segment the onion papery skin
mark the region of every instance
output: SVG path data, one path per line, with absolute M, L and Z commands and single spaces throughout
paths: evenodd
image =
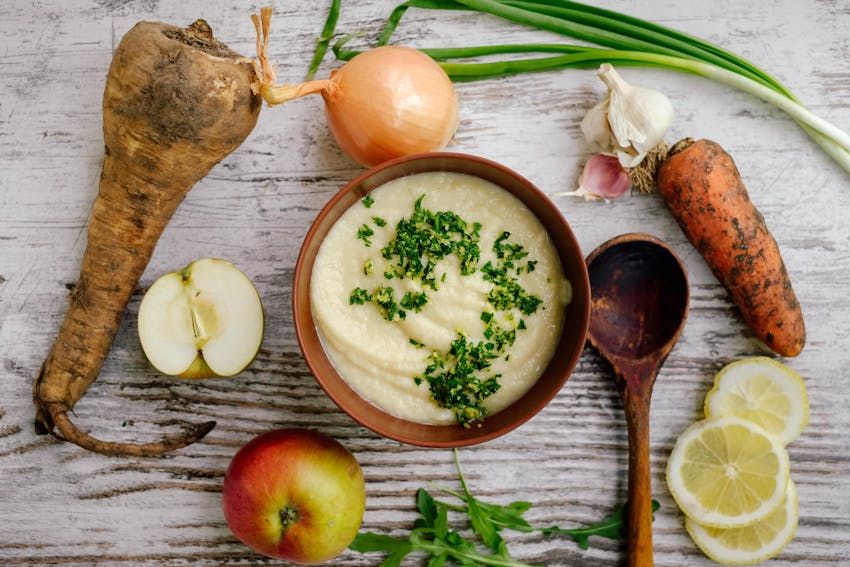
M 456 93 L 453 84 L 443 69 L 431 58 L 418 50 L 401 46 L 382 46 L 359 54 L 330 76 L 330 84 L 321 92 L 325 102 L 327 122 L 337 143 L 346 154 L 365 167 L 371 167 L 397 157 L 425 152 L 442 150 L 454 136 L 459 123 Z

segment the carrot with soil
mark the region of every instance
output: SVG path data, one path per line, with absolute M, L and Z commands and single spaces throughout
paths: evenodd
M 184 29 L 162 23 L 140 22 L 127 32 L 115 51 L 107 76 L 103 102 L 104 156 L 98 193 L 88 225 L 88 240 L 78 281 L 71 294 L 69 308 L 56 340 L 34 383 L 37 432 L 52 434 L 90 450 L 105 454 L 158 455 L 199 440 L 214 426 L 214 421 L 192 426 L 182 435 L 143 445 L 102 441 L 77 428 L 67 415 L 97 377 L 109 351 L 130 298 L 149 261 L 161 233 L 187 192 L 229 153 L 236 149 L 255 127 L 262 101 L 254 90 L 259 82 L 253 61 L 238 54 L 214 38 L 209 25 L 201 19 Z
M 694 141 L 687 138 L 673 146 L 658 170 L 656 180 L 659 192 L 688 239 L 704 258 L 714 274 L 727 289 L 748 325 L 763 342 L 778 354 L 785 356 L 797 356 L 805 345 L 806 335 L 802 312 L 777 244 L 760 213 L 750 199 L 733 159 L 717 143 L 707 140 Z

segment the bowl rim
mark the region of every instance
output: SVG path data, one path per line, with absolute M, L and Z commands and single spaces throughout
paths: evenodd
M 474 445 L 495 439 L 521 426 L 541 411 L 560 391 L 571 375 L 585 345 L 590 315 L 590 287 L 587 267 L 578 241 L 562 213 L 546 194 L 526 178 L 507 166 L 477 155 L 453 152 L 429 152 L 396 158 L 362 172 L 337 191 L 318 213 L 305 236 L 296 262 L 292 288 L 293 321 L 300 350 L 314 378 L 332 401 L 356 422 L 383 437 L 414 446 L 437 448 L 450 448 Z M 574 311 L 568 324 L 577 329 L 581 339 L 572 344 L 570 352 L 558 353 L 565 345 L 566 325 L 562 330 L 557 350 L 537 381 L 545 376 L 557 359 L 561 368 L 555 377 L 548 379 L 549 385 L 543 396 L 533 387 L 511 405 L 487 417 L 480 427 L 464 428 L 458 425 L 431 425 L 409 421 L 390 414 L 357 394 L 337 372 L 321 344 L 310 301 L 310 287 L 315 256 L 327 233 L 345 211 L 372 191 L 390 181 L 405 176 L 432 171 L 446 171 L 467 174 L 490 181 L 508 191 L 526 205 L 544 226 L 549 234 L 572 288 L 572 299 L 566 309 Z M 568 275 L 563 249 L 571 249 L 575 255 Z M 512 187 L 504 187 L 504 179 L 516 184 Z M 327 219 L 338 209 L 342 209 L 331 221 Z M 582 305 L 575 305 L 577 296 Z M 555 226 L 558 238 L 552 233 Z

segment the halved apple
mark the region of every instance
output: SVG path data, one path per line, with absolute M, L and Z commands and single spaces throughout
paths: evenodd
M 140 305 L 138 317 L 138 331 L 144 353 L 152 365 L 163 374 L 193 379 L 232 376 L 247 368 L 260 348 L 264 331 L 264 316 L 260 296 L 250 279 L 229 261 L 203 257 L 181 270 L 163 275 L 146 292 Z

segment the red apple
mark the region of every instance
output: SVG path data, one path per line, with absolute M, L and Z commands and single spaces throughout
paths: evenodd
M 365 485 L 361 469 L 355 457 L 336 440 L 317 432 L 304 429 L 279 429 L 259 435 L 242 447 L 232 459 L 225 476 L 223 488 L 223 507 L 226 520 L 231 530 L 244 544 L 267 556 L 303 564 L 315 564 L 330 560 L 347 548 L 359 530 L 365 506 Z

